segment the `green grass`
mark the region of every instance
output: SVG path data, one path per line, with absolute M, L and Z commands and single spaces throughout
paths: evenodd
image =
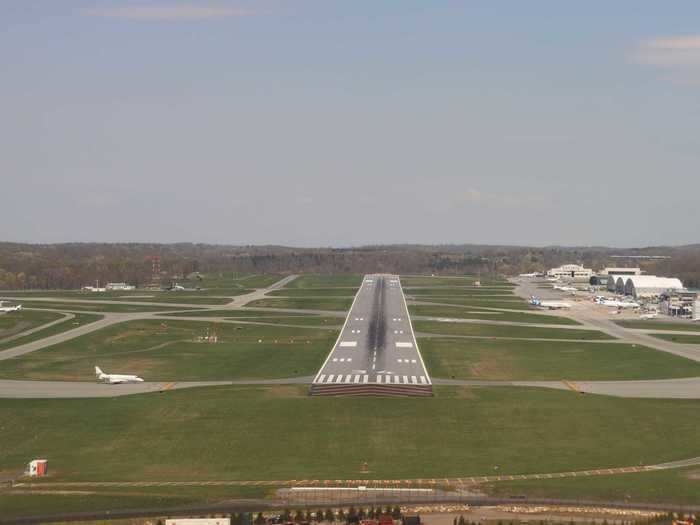
M 194 341 L 212 327 L 212 323 L 191 321 L 167 321 L 167 328 L 161 327 L 161 321 L 141 320 L 117 324 L 50 347 L 5 361 L 0 369 L 0 378 L 48 379 L 93 381 L 93 366 L 98 365 L 106 371 L 114 370 L 137 374 L 148 380 L 161 381 L 252 379 L 275 378 L 310 375 L 315 373 L 337 338 L 337 331 L 319 329 L 218 323 L 219 343 L 203 343 Z
M 295 289 L 291 288 L 283 288 L 278 290 L 274 290 L 265 294 L 268 296 L 301 297 L 354 297 L 357 289 L 340 287 L 338 288 L 299 288 Z
M 260 307 L 307 310 L 321 310 L 344 311 L 349 310 L 353 300 L 351 297 L 345 298 L 338 298 L 334 297 L 324 298 L 286 298 L 278 297 L 276 298 L 267 298 L 254 301 L 246 304 L 249 307 Z
M 279 312 L 260 310 L 230 309 L 232 310 L 182 310 L 175 312 L 171 312 L 163 314 L 164 316 L 183 317 L 269 317 L 275 317 L 280 316 Z M 316 315 L 309 313 L 284 313 L 283 315 L 287 317 L 292 316 L 304 317 Z
M 362 463 L 368 461 L 373 478 L 395 479 L 493 474 L 495 464 L 501 473 L 540 473 L 663 462 L 700 455 L 700 442 L 696 437 L 699 400 L 658 400 L 581 396 L 573 392 L 541 389 L 438 387 L 434 398 L 348 398 L 308 397 L 306 386 L 271 386 L 267 387 L 215 387 L 106 399 L 40 400 L 0 399 L 0 420 L 13 423 L 0 426 L 0 470 L 19 469 L 32 457 L 47 457 L 52 479 L 82 480 L 301 479 L 356 479 Z
M 656 338 L 674 342 L 682 344 L 700 344 L 700 335 L 690 335 L 672 334 L 656 333 L 650 335 Z
M 553 315 L 544 315 L 521 312 L 500 312 L 496 311 L 482 312 L 476 312 L 472 309 L 467 307 L 454 306 L 409 305 L 409 314 L 417 316 L 423 316 L 449 318 L 472 319 L 515 322 L 524 323 L 562 325 L 578 325 L 581 324 L 569 318 Z
M 330 327 L 340 329 L 345 319 L 338 317 L 312 316 L 296 316 L 248 318 L 236 317 L 238 318 L 231 318 L 232 321 L 240 321 L 255 322 L 272 324 L 318 327 Z
M 694 376 L 700 376 L 700 363 L 645 347 L 628 344 L 603 343 L 521 341 L 470 339 L 420 338 L 419 345 L 430 375 L 434 377 L 464 379 L 507 380 L 628 380 L 674 378 Z
M 45 489 L 24 489 L 20 488 L 0 493 L 0 506 L 3 518 L 21 517 L 79 512 L 94 512 L 124 509 L 166 508 L 198 504 L 210 504 L 222 502 L 235 498 L 265 498 L 272 489 L 267 487 L 233 486 L 221 487 L 114 487 L 108 488 L 92 487 L 63 491 L 56 489 L 51 490 Z
M 305 288 L 338 287 L 345 287 L 357 289 L 362 283 L 363 279 L 363 275 L 359 274 L 303 274 L 288 284 L 284 289 Z
M 470 288 L 448 287 L 426 288 L 411 288 L 403 287 L 405 295 L 416 296 L 426 296 L 430 295 L 467 298 L 474 297 L 489 297 L 494 296 L 502 298 L 509 298 L 516 299 L 510 288 Z
M 234 281 L 237 284 L 248 288 L 266 288 L 271 286 L 285 277 L 285 275 L 277 274 L 253 274 Z
M 502 482 L 480 487 L 490 494 L 496 496 L 524 495 L 536 498 L 591 499 L 610 501 L 622 501 L 684 504 L 697 503 L 700 492 L 700 467 L 626 474 L 620 475 L 582 477 L 558 479 Z
M 473 286 L 475 281 L 479 280 L 483 286 L 494 287 L 514 288 L 512 284 L 504 280 L 485 277 L 478 278 L 477 276 L 471 275 L 469 276 L 454 276 L 450 277 L 446 276 L 437 276 L 433 277 L 429 276 L 401 276 L 401 282 L 403 287 L 409 287 L 454 286 Z
M 419 302 L 434 303 L 468 307 L 472 309 L 487 309 L 491 308 L 528 311 L 532 308 L 525 302 L 514 300 L 502 300 L 495 298 L 490 299 L 484 298 L 466 298 L 450 297 L 428 296 L 413 297 L 413 300 Z
M 0 342 L 0 350 L 11 348 L 25 344 L 57 334 L 102 319 L 103 316 L 94 314 L 76 313 L 72 319 L 67 319 L 60 323 L 44 328 L 33 333 L 10 341 Z
M 614 322 L 622 327 L 634 329 L 660 330 L 679 331 L 700 331 L 700 323 L 693 323 L 688 321 L 684 322 L 667 322 L 648 320 L 621 320 Z
M 31 299 L 38 298 L 67 299 L 85 301 L 96 301 L 157 302 L 175 302 L 187 300 L 212 301 L 219 301 L 227 298 L 252 292 L 252 289 L 239 288 L 168 291 L 141 289 L 130 291 L 85 292 L 74 290 L 49 290 L 19 291 L 5 292 L 6 296 Z
M 429 321 L 412 320 L 413 327 L 416 332 L 449 335 L 457 335 L 491 337 L 505 337 L 529 339 L 543 338 L 548 339 L 566 339 L 583 341 L 598 340 L 610 340 L 614 338 L 603 332 L 592 330 L 566 329 L 537 327 L 498 325 L 471 323 Z
M 64 303 L 57 301 L 27 301 L 22 303 L 26 308 L 58 310 L 70 312 L 79 312 L 83 311 L 90 312 L 110 312 L 117 313 L 140 312 L 154 312 L 182 310 L 182 307 L 166 306 L 122 304 L 112 303 L 71 302 Z
M 0 344 L 4 338 L 15 336 L 23 332 L 36 328 L 40 326 L 58 320 L 63 316 L 59 313 L 25 310 L 0 314 Z

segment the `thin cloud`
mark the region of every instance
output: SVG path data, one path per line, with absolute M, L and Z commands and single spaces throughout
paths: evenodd
M 149 21 L 173 21 L 200 20 L 233 17 L 253 16 L 257 12 L 250 10 L 230 7 L 183 4 L 140 6 L 130 6 L 106 8 L 86 8 L 79 11 L 82 15 L 89 16 Z
M 679 69 L 683 70 L 700 68 L 700 35 L 685 35 L 687 36 L 663 37 L 659 37 L 647 40 L 643 42 L 638 46 L 635 58 L 639 63 L 666 69 Z
M 468 203 L 500 208 L 517 208 L 535 206 L 541 205 L 545 203 L 545 198 L 538 194 L 518 193 L 486 192 L 474 188 L 470 188 L 465 191 L 455 194 L 454 200 L 456 205 L 462 205 Z

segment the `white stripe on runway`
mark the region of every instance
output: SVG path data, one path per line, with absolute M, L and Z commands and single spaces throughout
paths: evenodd
M 387 375 L 386 378 L 386 383 L 391 383 L 391 376 Z
M 411 380 L 413 384 L 417 384 L 418 382 L 417 377 L 415 376 L 411 376 Z
M 368 383 L 369 376 L 368 375 L 364 375 L 363 378 L 363 383 Z
M 360 379 L 360 375 L 358 374 L 359 375 L 355 375 L 354 379 L 354 383 L 359 383 Z
M 408 378 L 405 374 L 403 377 L 403 380 L 406 385 L 407 384 L 409 383 Z
M 420 376 L 420 380 L 422 384 L 427 384 L 427 382 L 425 376 Z
M 335 376 L 336 375 L 332 374 L 330 375 L 329 375 L 328 379 L 328 383 L 332 383 Z
M 335 382 L 337 383 L 341 383 L 343 379 L 343 377 L 341 373 L 340 375 L 338 375 Z
M 346 379 L 345 377 L 345 382 L 348 383 L 352 382 L 351 381 L 351 374 L 347 374 Z
M 381 384 L 382 382 L 382 377 L 381 375 L 377 375 L 377 380 L 376 378 L 377 383 Z
M 323 383 L 325 379 L 326 375 L 324 374 L 319 377 L 319 381 L 317 382 L 322 383 Z
M 400 379 L 398 375 L 394 376 L 394 382 L 398 384 L 399 382 L 400 384 Z

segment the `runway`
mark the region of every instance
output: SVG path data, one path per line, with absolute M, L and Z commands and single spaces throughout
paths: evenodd
M 431 392 L 431 382 L 416 343 L 399 277 L 394 275 L 366 275 L 356 295 L 338 339 L 312 383 L 312 393 L 321 393 L 320 386 L 371 385 L 381 388 L 400 386 L 421 387 Z

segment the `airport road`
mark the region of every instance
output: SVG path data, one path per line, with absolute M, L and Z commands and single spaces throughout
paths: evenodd
M 233 385 L 288 385 L 301 384 L 308 385 L 314 376 L 277 379 L 216 381 L 144 382 L 140 383 L 110 384 L 95 382 L 57 381 L 9 380 L 0 380 L 0 398 L 12 398 L 19 399 L 40 398 L 44 399 L 55 398 L 104 398 L 156 392 L 162 392 L 187 388 Z
M 397 275 L 366 275 L 356 295 L 338 340 L 314 380 L 314 384 L 354 384 L 431 385 L 430 380 L 416 343 L 400 281 Z
M 486 387 L 513 387 L 546 388 L 560 390 L 571 390 L 576 392 L 626 398 L 683 399 L 700 399 L 700 378 L 690 378 L 651 380 L 588 381 L 504 381 L 443 379 L 433 378 L 433 385 L 456 385 Z

